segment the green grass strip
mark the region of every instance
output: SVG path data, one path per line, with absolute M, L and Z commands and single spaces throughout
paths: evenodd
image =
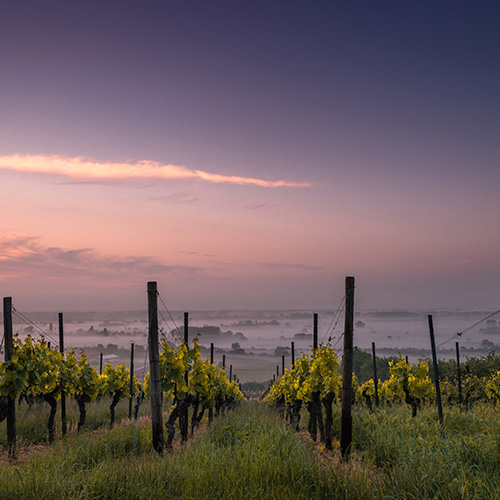
M 221 418 L 200 438 L 187 444 L 178 452 L 172 452 L 160 457 L 149 451 L 151 446 L 149 429 L 141 428 L 138 449 L 134 445 L 134 426 L 122 427 L 109 431 L 103 430 L 92 436 L 79 436 L 65 443 L 59 443 L 49 452 L 36 456 L 24 463 L 5 467 L 0 478 L 0 499 L 35 499 L 39 500 L 66 499 L 178 499 L 189 500 L 212 499 L 216 500 L 235 499 L 317 499 L 347 498 L 346 486 L 328 466 L 321 464 L 316 454 L 299 442 L 296 435 L 288 430 L 276 414 L 262 404 L 248 403 L 227 416 Z M 352 498 L 362 498 L 359 491 Z
M 497 408 L 478 408 L 474 414 L 448 410 L 444 428 L 436 424 L 435 409 L 425 409 L 413 420 L 405 407 L 383 409 L 370 413 L 364 409 L 360 413 L 360 426 L 363 437 L 365 462 L 360 461 L 359 425 L 355 426 L 353 458 L 345 463 L 336 458 L 324 461 L 309 445 L 302 443 L 273 410 L 260 403 L 250 402 L 216 421 L 204 434 L 182 446 L 181 450 L 167 453 L 162 458 L 151 451 L 151 431 L 149 426 L 141 427 L 136 445 L 134 425 L 121 425 L 111 431 L 104 429 L 59 442 L 49 451 L 36 454 L 15 464 L 4 464 L 0 472 L 0 500 L 105 499 L 259 500 L 410 499 L 500 499 L 500 427 Z M 335 428 L 339 424 L 335 415 Z

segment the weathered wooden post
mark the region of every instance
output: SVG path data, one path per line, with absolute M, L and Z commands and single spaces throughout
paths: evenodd
M 226 365 L 225 360 L 226 357 L 224 353 L 222 361 L 222 366 L 224 369 Z
M 323 437 L 322 412 L 321 406 L 320 395 L 317 391 L 312 394 L 312 400 L 310 403 L 306 403 L 310 412 L 309 431 L 312 439 L 316 442 L 317 435 L 318 421 L 321 421 L 320 426 L 321 433 L 321 437 Z M 318 314 L 314 312 L 313 317 L 313 357 L 315 356 L 318 348 Z
M 378 381 L 376 359 L 375 342 L 372 342 L 372 350 L 373 362 L 374 382 L 375 402 L 376 407 L 380 406 L 379 405 L 378 383 Z
M 101 351 L 100 356 L 99 373 L 100 374 L 102 374 L 103 366 L 103 354 Z
M 211 343 L 210 346 L 210 364 L 213 364 L 214 362 L 214 343 Z M 209 409 L 208 416 L 209 424 L 212 423 L 213 419 L 213 407 L 210 407 Z
M 354 277 L 346 277 L 345 282 L 345 316 L 344 339 L 343 364 L 342 398 L 341 419 L 341 436 L 340 443 L 341 453 L 344 458 L 349 455 L 352 442 L 352 416 L 351 412 L 352 404 L 352 381 L 353 359 L 353 332 L 354 310 L 354 297 L 355 281 Z
M 67 433 L 67 427 L 66 404 L 66 400 L 65 393 L 63 390 L 61 393 L 61 416 L 62 432 L 63 438 Z M 59 331 L 59 351 L 63 357 L 64 361 L 64 330 L 63 313 L 58 313 Z
M 285 355 L 282 355 L 282 376 L 284 375 L 285 369 Z
M 459 342 L 456 342 L 456 349 L 457 369 L 458 389 L 459 405 L 462 405 L 462 400 L 463 402 L 462 395 L 462 385 L 461 378 L 460 359 L 459 346 Z
M 313 352 L 317 351 L 318 345 L 318 314 L 314 312 L 313 319 Z
M 187 349 L 189 348 L 189 314 L 188 312 L 184 312 L 184 343 Z M 188 374 L 188 370 L 186 370 L 184 375 L 186 386 L 188 383 L 189 376 Z
M 292 340 L 291 345 L 291 363 L 292 367 L 294 367 L 295 361 L 295 350 L 294 343 Z
M 276 376 L 279 377 L 279 365 L 276 365 Z
M 163 433 L 162 410 L 162 399 L 160 377 L 159 354 L 158 329 L 157 292 L 157 282 L 148 282 L 147 286 L 148 298 L 149 337 L 150 376 L 151 417 L 152 419 L 152 434 L 153 448 L 161 455 L 163 451 Z
M 428 320 L 430 335 L 432 355 L 433 359 L 434 379 L 436 391 L 436 400 L 438 408 L 438 413 L 439 421 L 442 426 L 443 422 L 443 416 L 441 398 L 438 367 L 436 350 L 434 333 L 433 320 L 432 315 L 428 315 Z
M 189 346 L 189 314 L 188 312 L 184 312 L 184 342 L 187 349 Z M 185 379 L 187 385 L 188 379 L 188 373 L 186 370 L 185 375 Z
M 14 349 L 13 344 L 12 306 L 12 297 L 4 297 L 3 302 L 4 339 L 5 341 L 5 362 L 11 361 Z M 10 458 L 15 459 L 16 455 L 16 423 L 15 398 L 8 397 L 7 420 L 7 432 L 8 454 Z
M 229 380 L 231 383 L 232 381 L 232 365 L 230 365 Z
M 188 437 L 188 406 L 186 398 L 181 402 L 179 414 L 179 424 L 181 436 L 181 441 L 187 441 Z M 189 348 L 189 313 L 184 311 L 184 342 L 187 349 Z M 186 386 L 188 386 L 189 378 L 188 369 L 185 372 L 185 380 Z
M 131 343 L 130 366 L 130 385 L 129 390 L 130 394 L 129 403 L 129 410 L 128 419 L 132 419 L 133 398 L 134 396 L 134 343 Z

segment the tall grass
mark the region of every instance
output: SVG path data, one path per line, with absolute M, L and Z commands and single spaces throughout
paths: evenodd
M 486 404 L 476 408 L 473 412 L 464 412 L 457 408 L 445 408 L 444 426 L 439 425 L 436 408 L 424 407 L 416 418 L 410 418 L 408 407 L 399 406 L 377 410 L 371 413 L 367 409 L 354 407 L 353 421 L 354 443 L 357 453 L 363 452 L 366 467 L 384 476 L 384 498 L 431 498 L 435 499 L 482 498 L 487 499 L 500 498 L 500 422 L 498 409 Z M 338 411 L 336 421 L 340 423 L 340 415 Z
M 43 402 L 33 404 L 31 408 L 24 402 L 16 408 L 16 425 L 17 443 L 20 447 L 48 442 L 48 430 L 47 426 L 50 408 L 48 404 Z M 85 425 L 80 431 L 84 433 L 108 426 L 110 422 L 110 399 L 104 398 L 87 404 L 87 413 Z M 76 434 L 77 424 L 79 417 L 78 406 L 72 398 L 67 399 L 67 427 L 69 436 Z M 116 406 L 116 422 L 128 418 L 129 400 L 123 400 Z M 62 439 L 61 409 L 59 403 L 55 420 L 56 433 L 56 439 Z M 6 437 L 6 419 L 0 425 L 0 448 L 6 448 L 7 444 Z M 150 415 L 149 401 L 144 401 L 141 407 L 140 415 Z
M 344 463 L 337 452 L 327 455 L 289 429 L 278 415 L 262 404 L 252 402 L 217 420 L 205 433 L 161 457 L 151 451 L 150 425 L 140 425 L 137 434 L 135 425 L 124 422 L 111 431 L 105 427 L 90 434 L 73 436 L 65 442 L 60 441 L 48 452 L 34 453 L 12 464 L 5 462 L 0 477 L 0 499 L 176 499 L 190 500 L 211 499 L 223 500 L 236 499 L 400 499 L 500 499 L 500 428 L 498 410 L 490 407 L 477 407 L 472 414 L 447 409 L 443 428 L 439 426 L 434 408 L 425 409 L 413 420 L 405 407 L 384 408 L 371 412 L 355 406 L 353 416 L 354 446 L 351 458 Z M 335 411 L 336 433 L 340 425 L 340 410 Z
M 247 405 L 220 419 L 200 438 L 183 446 L 181 450 L 160 457 L 151 452 L 151 438 L 149 427 L 141 427 L 136 446 L 134 426 L 123 424 L 112 431 L 102 430 L 92 435 L 91 440 L 86 436 L 78 436 L 65 443 L 58 443 L 49 453 L 33 456 L 19 464 L 6 466 L 0 479 L 0 499 L 78 499 L 82 498 L 103 499 L 167 499 L 177 498 L 185 500 L 214 499 L 277 499 L 344 498 L 345 481 L 338 481 L 335 472 L 307 447 L 299 442 L 296 435 L 284 426 L 277 415 L 262 405 L 255 403 Z M 369 490 L 360 482 L 350 485 L 356 497 L 360 498 Z

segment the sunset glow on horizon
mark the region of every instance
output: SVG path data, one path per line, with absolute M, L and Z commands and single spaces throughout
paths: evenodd
M 0 137 L 0 286 L 3 296 L 12 296 L 21 310 L 121 310 L 146 308 L 146 282 L 153 280 L 172 309 L 335 309 L 343 296 L 344 276 L 355 276 L 357 309 L 491 310 L 500 308 L 500 236 L 497 229 L 500 211 L 499 85 L 497 5 L 415 4 L 361 2 L 357 5 L 334 2 L 229 2 L 174 4 L 153 0 L 148 8 L 126 0 L 118 5 L 96 2 L 30 1 L 0 6 L 0 66 L 2 70 Z

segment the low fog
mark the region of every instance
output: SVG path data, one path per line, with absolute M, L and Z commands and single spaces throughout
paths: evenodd
M 203 358 L 210 356 L 210 344 L 214 343 L 214 362 L 221 365 L 224 359 L 228 375 L 230 367 L 241 382 L 270 380 L 281 368 L 284 354 L 286 367 L 291 363 L 291 343 L 294 342 L 296 358 L 310 352 L 313 341 L 313 312 L 298 310 L 276 310 L 272 311 L 194 311 L 189 313 L 189 339 L 198 338 Z M 427 315 L 432 313 L 439 359 L 447 359 L 455 356 L 455 342 L 459 341 L 462 358 L 483 356 L 500 345 L 500 318 L 495 315 L 487 319 L 491 311 L 462 312 L 367 311 L 355 313 L 354 343 L 359 349 L 370 352 L 375 342 L 377 356 L 386 357 L 400 354 L 412 361 L 431 356 Z M 95 312 L 64 313 L 65 348 L 85 351 L 93 365 L 99 366 L 101 352 L 105 363 L 130 363 L 130 345 L 135 344 L 135 367 L 140 374 L 146 364 L 147 330 L 147 313 L 143 311 L 109 313 Z M 55 347 L 58 343 L 58 313 L 24 313 L 23 317 L 14 314 L 14 330 L 22 337 L 30 334 L 36 337 L 43 334 Z M 342 357 L 344 321 L 343 310 L 336 311 L 318 311 L 318 342 L 331 345 L 336 349 L 338 357 Z M 159 311 L 160 336 L 173 344 L 179 343 L 184 331 L 184 312 Z

